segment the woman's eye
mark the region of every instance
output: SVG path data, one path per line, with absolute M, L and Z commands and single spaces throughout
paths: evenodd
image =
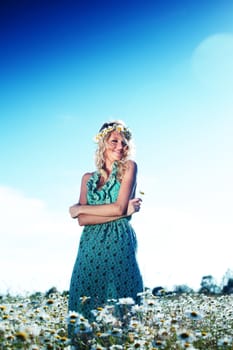
M 110 141 L 113 146 L 114 144 L 114 146 L 118 144 L 118 140 L 114 140 L 114 139 Z M 121 143 L 122 147 L 126 147 L 127 145 L 127 143 L 123 141 Z

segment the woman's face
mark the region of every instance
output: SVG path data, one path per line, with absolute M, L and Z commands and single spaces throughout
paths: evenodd
M 105 155 L 105 159 L 111 162 L 111 163 L 115 161 L 121 160 L 127 147 L 128 147 L 126 141 L 120 133 L 116 131 L 112 131 L 109 137 L 106 142 L 106 149 L 104 155 Z

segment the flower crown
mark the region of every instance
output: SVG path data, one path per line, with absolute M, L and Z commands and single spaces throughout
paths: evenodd
M 113 123 L 115 124 L 110 124 L 110 125 L 102 129 L 94 138 L 95 142 L 97 142 L 97 143 L 102 139 L 109 133 L 113 131 L 116 131 L 123 134 L 126 139 L 126 140 L 130 140 L 132 136 L 131 132 L 128 128 L 121 124 L 119 124 Z

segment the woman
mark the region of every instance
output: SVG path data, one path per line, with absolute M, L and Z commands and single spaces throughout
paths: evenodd
M 116 299 L 130 297 L 137 301 L 137 294 L 143 290 L 142 280 L 136 259 L 136 239 L 135 234 L 129 222 L 131 215 L 140 210 L 141 198 L 135 198 L 137 167 L 136 163 L 129 159 L 131 148 L 131 133 L 122 122 L 115 121 L 110 123 L 105 123 L 101 128 L 96 138 L 98 145 L 96 153 L 96 161 L 97 171 L 84 174 L 82 179 L 79 203 L 70 207 L 71 218 L 78 218 L 79 225 L 84 226 L 80 241 L 78 253 L 71 279 L 69 297 L 69 310 L 79 312 L 89 319 L 92 315 L 91 310 L 104 305 L 110 299 Z

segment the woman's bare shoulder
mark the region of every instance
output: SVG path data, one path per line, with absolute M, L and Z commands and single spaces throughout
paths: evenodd
M 82 177 L 82 181 L 84 182 L 87 182 L 90 178 L 90 177 L 94 175 L 95 172 L 89 172 L 85 173 Z
M 128 169 L 134 169 L 132 170 L 137 169 L 137 163 L 133 160 L 129 159 L 131 160 L 127 160 L 126 164 Z

